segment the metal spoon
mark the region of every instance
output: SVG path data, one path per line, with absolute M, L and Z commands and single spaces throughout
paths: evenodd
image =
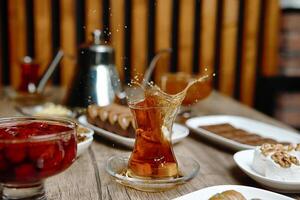
M 59 50 L 53 60 L 47 68 L 36 86 L 34 83 L 30 83 L 28 86 L 28 91 L 31 93 L 36 93 L 40 94 L 43 93 L 44 89 L 46 85 L 46 84 L 56 68 L 61 60 L 64 54 L 65 53 L 61 50 Z
M 172 51 L 172 49 L 170 48 L 166 48 L 168 49 L 163 49 L 159 51 L 158 52 L 151 61 L 149 67 L 146 71 L 144 76 L 143 83 L 144 86 L 148 83 L 152 74 L 159 59 L 162 55 L 162 54 L 167 53 L 171 53 Z

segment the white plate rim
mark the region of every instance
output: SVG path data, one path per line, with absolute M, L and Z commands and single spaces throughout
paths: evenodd
M 37 112 L 41 111 L 47 104 L 48 103 L 44 103 L 44 104 L 35 105 L 31 106 L 23 106 L 19 107 L 19 106 L 17 107 L 19 111 L 23 114 L 27 116 L 35 116 Z M 67 117 L 71 118 L 75 115 L 74 114 L 70 109 L 68 113 L 68 114 L 63 116 L 59 115 L 57 116 L 60 117 Z M 37 116 L 41 116 L 45 117 L 49 115 L 44 114 L 46 115 L 39 115 Z M 53 104 L 56 105 L 64 106 L 65 105 L 57 104 Z
M 249 166 L 253 158 L 255 149 L 254 151 L 253 149 L 250 150 L 245 150 L 237 152 L 233 155 L 233 158 L 235 162 L 242 171 L 243 171 L 251 177 L 255 177 L 257 178 L 256 181 L 258 181 L 258 179 L 268 182 L 271 184 L 280 184 L 288 186 L 299 186 L 299 191 L 300 189 L 300 181 L 281 181 L 265 177 L 256 172 Z M 243 157 L 245 161 L 247 159 L 246 163 L 241 160 L 240 157 Z M 261 182 L 260 182 L 260 183 L 264 184 Z
M 266 123 L 261 122 L 256 120 L 244 117 L 232 115 L 206 115 L 208 116 L 195 117 L 190 119 L 186 121 L 186 126 L 192 130 L 197 134 L 215 142 L 222 144 L 232 149 L 237 150 L 252 149 L 256 147 L 254 146 L 248 145 L 237 142 L 217 135 L 211 132 L 204 129 L 199 128 L 198 126 L 200 125 L 204 125 L 205 124 L 200 124 L 204 121 L 211 121 L 210 123 L 206 123 L 207 125 L 212 124 L 221 123 L 231 123 L 227 121 L 242 121 L 257 125 L 261 127 L 262 126 L 268 129 L 272 129 L 277 131 L 275 132 L 283 132 L 283 134 L 288 135 L 291 137 L 296 138 L 300 141 L 300 136 L 296 132 L 285 129 Z M 252 131 L 259 135 L 263 135 L 261 133 L 254 131 Z M 274 138 L 274 135 L 267 136 L 278 140 L 277 138 Z
M 128 147 L 133 148 L 135 140 L 134 138 L 129 138 L 118 135 L 103 129 L 95 126 L 89 123 L 88 123 L 87 119 L 85 115 L 83 115 L 78 118 L 78 121 L 85 126 L 95 131 L 95 133 L 99 135 L 107 138 L 124 145 Z M 177 128 L 175 129 L 180 129 L 181 134 L 173 134 L 173 136 L 177 136 L 178 137 L 173 137 L 172 140 L 173 144 L 178 142 L 180 141 L 189 135 L 189 129 L 182 125 L 175 123 L 172 125 Z
M 94 130 L 81 124 L 79 124 L 77 125 L 87 129 L 88 131 L 89 132 L 85 133 L 80 134 L 87 137 L 92 137 L 94 134 Z
M 87 150 L 92 143 L 93 141 L 93 136 L 88 136 L 87 139 L 84 140 L 84 141 L 77 143 L 77 157 L 78 157 Z
M 293 198 L 279 194 L 277 193 L 262 189 L 248 186 L 240 185 L 215 185 L 217 186 L 212 186 L 203 188 L 201 189 L 182 196 L 174 199 L 172 200 L 188 200 L 199 199 L 199 196 L 206 198 L 207 197 L 209 198 L 217 193 L 219 193 L 228 190 L 234 190 L 241 193 L 247 198 L 249 198 L 247 194 L 246 196 L 243 192 L 248 190 L 249 192 L 258 193 L 258 192 L 263 194 L 272 196 L 272 197 L 273 200 L 294 200 Z M 256 198 L 260 198 L 262 197 L 258 197 Z M 277 198 L 275 199 L 273 199 L 273 198 Z

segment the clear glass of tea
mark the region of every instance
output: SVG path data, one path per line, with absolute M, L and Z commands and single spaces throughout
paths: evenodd
M 141 101 L 136 102 L 129 101 L 129 106 L 134 117 L 136 129 L 136 139 L 134 149 L 131 154 L 128 165 L 131 175 L 134 177 L 169 178 L 178 176 L 178 165 L 173 151 L 171 139 L 172 135 L 172 126 L 183 97 L 178 97 L 170 98 L 159 91 L 153 92 L 146 91 L 144 99 Z
M 173 151 L 172 140 L 172 127 L 179 108 L 185 96 L 185 92 L 179 93 L 175 95 L 171 95 L 164 92 L 158 87 L 150 84 L 142 85 L 137 84 L 137 87 L 132 87 L 130 91 L 127 91 L 127 98 L 129 107 L 131 110 L 135 122 L 136 134 L 136 138 L 135 145 L 130 157 L 128 164 L 129 173 L 130 173 L 132 177 L 161 178 L 178 177 L 178 164 Z
M 75 161 L 77 149 L 76 132 L 76 125 L 74 122 L 64 119 L 39 118 L 35 117 L 11 117 L 0 119 L 0 182 L 3 186 L 2 199 L 46 199 L 43 182 L 46 178 L 62 172 L 66 169 Z
M 176 117 L 181 104 L 186 94 L 187 90 L 190 86 L 178 93 L 173 95 L 168 94 L 163 91 L 157 86 L 150 83 L 145 83 L 141 84 L 134 82 L 126 91 L 128 105 L 132 112 L 135 126 L 135 141 L 133 150 L 130 155 L 117 155 L 112 157 L 107 161 L 106 170 L 117 182 L 122 184 L 142 191 L 155 192 L 167 190 L 191 180 L 198 172 L 200 168 L 198 162 L 188 156 L 175 155 L 173 149 L 172 138 L 173 130 L 172 132 L 173 123 Z

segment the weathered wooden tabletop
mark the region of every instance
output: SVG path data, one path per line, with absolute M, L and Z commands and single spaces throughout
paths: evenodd
M 67 171 L 46 180 L 46 189 L 48 200 L 85 200 L 108 199 L 171 199 L 209 186 L 225 184 L 237 184 L 257 187 L 261 187 L 241 171 L 235 164 L 232 157 L 233 152 L 212 143 L 192 133 L 189 136 L 174 146 L 175 154 L 181 154 L 188 155 L 198 161 L 201 166 L 200 171 L 196 177 L 189 182 L 166 192 L 152 193 L 142 192 L 122 186 L 112 180 L 105 170 L 105 165 L 108 158 L 114 155 L 126 152 L 130 152 L 130 150 L 101 137 L 96 137 L 90 149 L 83 154 Z M 282 127 L 289 128 L 281 123 L 233 100 L 218 93 L 214 92 L 205 100 L 193 107 L 194 114 L 203 115 L 223 114 L 238 115 L 247 117 L 272 124 Z M 0 117 L 14 116 L 19 114 L 14 108 L 15 104 L 11 101 L 2 97 L 0 100 Z M 292 197 L 300 199 L 300 195 L 288 194 Z

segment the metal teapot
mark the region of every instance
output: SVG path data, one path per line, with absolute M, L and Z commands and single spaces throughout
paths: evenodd
M 114 59 L 114 50 L 111 46 L 107 45 L 103 42 L 102 35 L 100 30 L 96 30 L 92 33 L 93 39 L 92 43 L 84 44 L 79 47 L 78 54 L 78 62 L 76 68 L 75 75 L 71 86 L 69 89 L 68 94 L 66 100 L 66 105 L 73 107 L 85 107 L 91 104 L 96 104 L 102 106 L 108 105 L 114 101 L 116 95 L 121 94 L 121 90 L 122 92 L 119 76 L 116 69 Z

